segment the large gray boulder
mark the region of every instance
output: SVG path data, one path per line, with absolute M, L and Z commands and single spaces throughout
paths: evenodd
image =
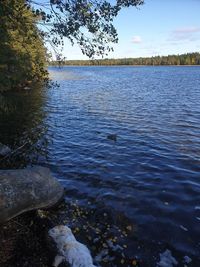
M 36 166 L 31 168 L 15 170 L 0 170 L 0 223 L 3 223 L 12 218 L 18 215 L 27 211 L 44 208 L 48 208 L 56 204 L 62 197 L 64 193 L 64 189 L 56 179 L 52 177 L 49 169 L 42 167 Z
M 11 149 L 7 146 L 1 143 L 0 144 L 0 157 L 6 156 L 7 154 L 11 153 Z

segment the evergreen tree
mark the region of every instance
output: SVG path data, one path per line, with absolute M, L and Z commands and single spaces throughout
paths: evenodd
M 178 55 L 160 56 L 143 58 L 130 58 L 114 59 L 110 59 L 88 60 L 71 60 L 63 61 L 62 65 L 145 65 L 149 66 L 170 65 L 200 65 L 200 53 L 190 53 L 186 54 Z M 49 63 L 52 65 L 56 65 L 60 64 L 56 61 L 53 61 Z

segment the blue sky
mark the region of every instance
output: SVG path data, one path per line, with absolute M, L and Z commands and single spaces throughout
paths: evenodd
M 115 19 L 114 24 L 117 29 L 119 37 L 119 43 L 114 46 L 115 51 L 109 54 L 108 58 L 136 57 L 175 54 L 200 51 L 200 0 L 146 0 L 144 5 L 139 8 L 130 8 L 122 10 L 118 17 Z M 64 48 L 64 55 L 69 59 L 85 59 L 81 52 L 77 46 L 72 47 L 67 41 Z

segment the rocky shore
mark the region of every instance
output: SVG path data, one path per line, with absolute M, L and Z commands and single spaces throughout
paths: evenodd
M 97 266 L 108 267 L 115 266 L 119 267 L 124 266 L 143 266 L 139 260 L 131 257 L 131 248 L 128 248 L 126 239 L 128 235 L 133 234 L 134 230 L 126 221 L 123 225 L 114 219 L 112 214 L 107 212 L 104 208 L 98 210 L 94 209 L 87 209 L 83 207 L 76 202 L 67 203 L 63 201 L 58 206 L 46 211 L 37 210 L 29 212 L 12 219 L 1 227 L 0 234 L 0 267 L 50 267 L 56 254 L 56 250 L 55 246 L 49 238 L 47 233 L 50 228 L 59 224 L 65 224 L 69 226 L 78 240 L 87 245 Z M 62 263 L 59 267 L 68 267 L 68 263 Z
M 68 225 L 72 230 L 77 239 L 81 242 L 87 245 L 91 252 L 97 266 L 139 266 L 139 261 L 128 256 L 127 251 L 126 237 L 133 232 L 132 226 L 127 223 L 120 224 L 112 213 L 100 206 L 98 209 L 92 207 L 91 203 L 84 207 L 75 202 L 68 203 L 64 200 L 60 201 L 62 198 L 64 190 L 57 180 L 52 177 L 50 172 L 47 168 L 36 166 L 31 168 L 15 170 L 0 170 L 0 221 L 1 225 L 0 232 L 0 267 L 50 267 L 57 252 L 54 244 L 47 234 L 49 229 L 60 224 Z M 63 263 L 59 266 L 68 266 L 68 263 Z

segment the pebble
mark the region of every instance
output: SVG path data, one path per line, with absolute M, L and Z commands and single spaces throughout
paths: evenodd
M 185 231 L 188 231 L 188 229 L 182 225 L 180 225 L 180 228 Z
M 187 263 L 188 264 L 192 262 L 192 260 L 189 256 L 185 255 L 187 256 L 184 256 L 184 263 Z

